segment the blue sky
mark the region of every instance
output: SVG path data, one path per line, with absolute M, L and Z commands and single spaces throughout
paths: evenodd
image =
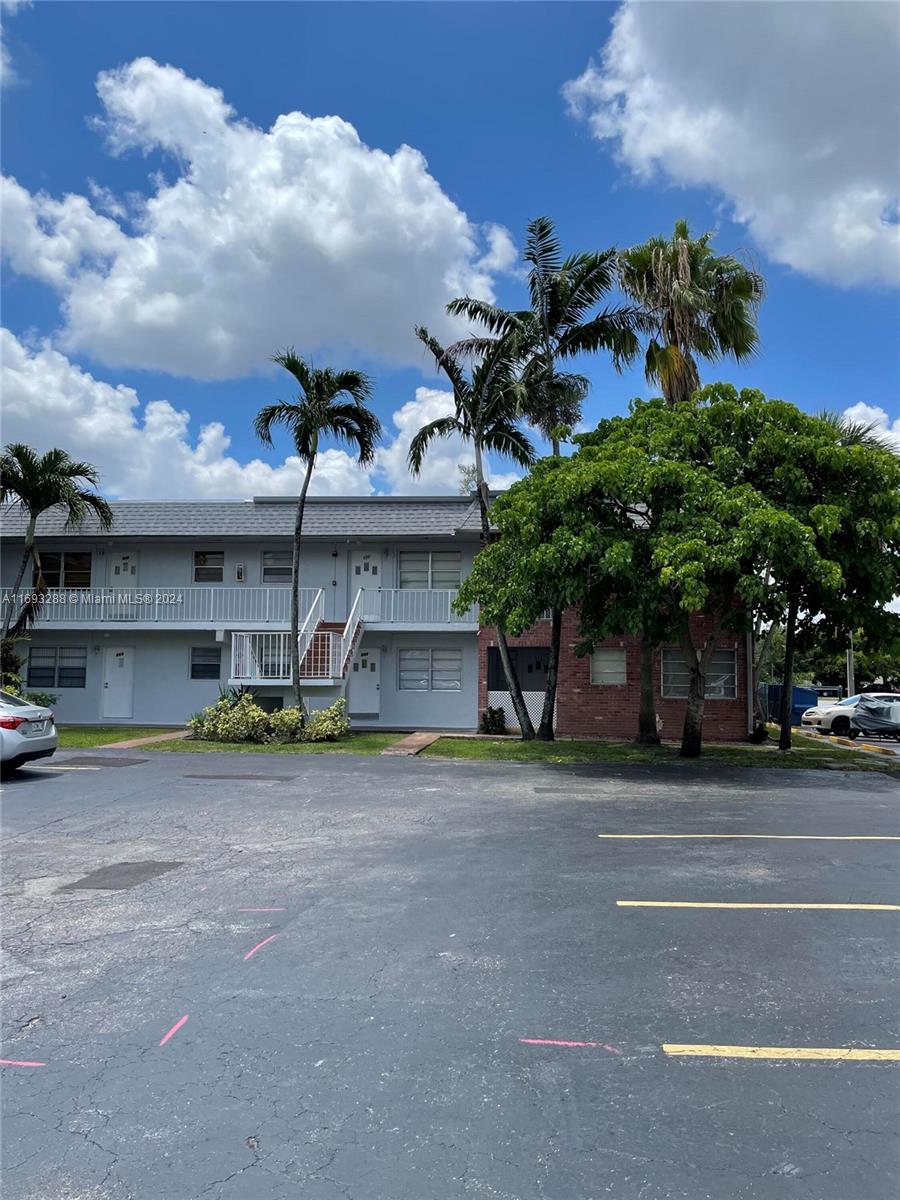
M 456 278 L 488 287 L 503 305 L 525 302 L 508 239 L 520 247 L 527 221 L 542 212 L 554 217 L 566 249 L 621 247 L 665 231 L 682 215 L 697 229 L 714 228 L 719 249 L 747 254 L 767 277 L 759 356 L 750 363 L 708 365 L 702 377 L 755 386 L 808 408 L 861 409 L 888 428 L 900 418 L 898 313 L 897 178 L 890 70 L 880 5 L 835 6 L 814 44 L 793 5 L 758 5 L 748 28 L 746 6 L 465 3 L 38 3 L 3 7 L 8 80 L 3 89 L 3 174 L 17 181 L 14 216 L 6 218 L 3 300 L 7 409 L 4 438 L 67 444 L 100 464 L 111 490 L 121 495 L 217 495 L 292 488 L 287 443 L 263 453 L 249 430 L 256 408 L 286 391 L 264 357 L 288 341 L 320 362 L 361 365 L 376 377 L 375 407 L 385 424 L 389 455 L 362 483 L 337 456 L 317 484 L 324 490 L 410 490 L 402 468 L 405 437 L 421 415 L 432 416 L 442 388 L 413 340 L 412 321 L 436 322 Z M 639 369 L 618 377 L 601 358 L 579 364 L 593 381 L 585 422 L 625 409 L 630 397 L 648 392 Z M 711 70 L 699 85 L 689 38 L 703 11 L 715 13 L 709 44 L 747 46 L 720 78 Z M 847 81 L 848 105 L 873 109 L 815 116 L 815 85 L 831 53 Z M 290 112 L 306 114 L 302 148 L 285 153 L 259 133 Z M 447 446 L 419 486 L 452 491 L 459 448 Z M 773 80 L 792 70 L 798 90 L 782 94 L 759 73 L 755 37 L 768 49 Z M 684 54 L 670 36 L 665 61 L 653 41 L 672 14 L 685 39 Z M 881 124 L 881 154 L 853 132 L 866 117 Z M 229 203 L 232 185 L 244 187 L 261 163 L 258 197 Z M 141 201 L 165 189 L 165 221 L 150 218 Z M 344 131 L 334 146 L 328 115 L 356 129 L 358 148 Z M 284 191 L 280 207 L 266 210 L 273 178 Z M 137 465 L 126 468 L 109 449 L 110 436 Z M 179 178 L 195 193 L 180 217 Z M 387 160 L 404 144 L 419 153 L 408 161 Z M 256 136 L 236 137 L 241 121 L 257 128 Z M 216 88 L 234 112 L 222 119 Z M 257 457 L 275 472 L 245 469 Z M 725 130 L 705 118 L 725 111 Z

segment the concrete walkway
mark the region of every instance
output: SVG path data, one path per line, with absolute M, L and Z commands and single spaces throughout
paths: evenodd
M 387 756 L 414 756 L 443 736 L 441 733 L 429 732 L 414 732 L 382 750 L 381 754 Z

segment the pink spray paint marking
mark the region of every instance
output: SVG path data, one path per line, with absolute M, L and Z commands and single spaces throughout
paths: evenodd
M 238 908 L 238 912 L 258 913 L 277 912 L 282 912 L 286 910 L 282 907 L 263 907 L 253 908 L 247 907 L 249 908 Z
M 0 1065 L 6 1066 L 25 1067 L 43 1067 L 49 1064 L 42 1062 L 32 1061 L 14 1060 L 0 1059 Z
M 274 934 L 266 938 L 251 949 L 244 957 L 243 961 L 247 961 L 251 958 L 263 947 L 275 939 L 278 935 Z
M 602 1048 L 612 1053 L 621 1054 L 622 1051 L 606 1043 L 601 1043 L 586 1041 L 574 1041 L 543 1039 L 520 1038 L 519 1041 L 521 1044 L 566 1047 Z
M 159 1043 L 160 1046 L 164 1045 L 187 1021 L 190 1014 L 186 1014 L 176 1022 L 176 1023 L 162 1038 Z

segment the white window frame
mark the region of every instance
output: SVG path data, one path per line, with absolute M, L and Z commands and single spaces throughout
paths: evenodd
M 45 559 L 49 556 L 58 556 L 60 561 L 59 574 L 59 582 L 55 584 L 48 584 L 48 590 L 56 591 L 88 590 L 91 586 L 91 582 L 93 574 L 93 550 L 79 550 L 71 549 L 45 549 L 41 551 L 42 563 L 42 571 L 46 579 L 46 573 L 43 569 Z M 72 555 L 86 556 L 89 560 L 88 567 L 88 582 L 83 584 L 71 584 L 66 581 L 66 559 Z M 36 586 L 37 566 L 33 563 L 32 577 L 34 586 Z
M 225 551 L 220 549 L 205 548 L 192 550 L 192 582 L 196 584 L 207 585 L 224 582 L 225 562 Z M 222 560 L 220 568 L 203 565 L 197 564 L 197 555 L 220 555 Z M 220 569 L 222 575 L 217 579 L 197 579 L 197 570 L 215 570 Z
M 188 658 L 188 674 L 191 682 L 219 682 L 221 678 L 222 658 L 222 645 L 200 645 L 190 647 Z M 198 650 L 202 653 L 218 652 L 217 672 L 215 676 L 194 676 L 194 655 Z
M 405 692 L 433 692 L 457 694 L 462 692 L 463 684 L 463 655 L 461 649 L 454 647 L 435 647 L 407 646 L 398 648 L 397 665 L 397 690 Z M 412 669 L 403 667 L 404 655 L 414 654 L 427 659 L 427 667 L 422 672 L 424 686 L 403 686 L 403 674 L 413 674 Z M 451 672 L 457 676 L 455 686 L 435 686 L 435 672 Z M 442 662 L 446 664 L 448 658 L 455 660 L 458 666 L 437 665 L 435 659 L 438 655 L 438 663 Z
M 398 590 L 458 590 L 462 581 L 462 561 L 461 552 L 457 550 L 419 550 L 408 549 L 399 551 L 398 558 Z M 403 561 L 404 555 L 414 555 L 420 558 L 427 558 L 427 565 L 426 569 L 427 583 L 416 588 L 404 587 L 403 581 Z M 434 559 L 436 555 L 455 559 L 458 566 L 457 581 L 449 588 L 442 584 L 436 588 L 434 581 L 435 572 Z
M 292 563 L 293 555 L 291 549 L 268 549 L 261 552 L 260 578 L 261 584 L 271 586 L 290 586 L 292 575 Z M 286 570 L 284 565 L 267 564 L 266 559 L 270 555 L 276 555 L 287 556 L 287 574 L 268 580 L 266 573 L 268 568 L 280 571 Z
M 590 657 L 590 684 L 598 686 L 624 686 L 627 682 L 627 655 L 625 646 L 614 646 L 612 647 L 596 647 Z M 611 656 L 615 656 L 616 662 L 615 668 L 601 666 L 601 659 L 605 657 L 608 661 Z M 611 674 L 617 677 L 611 678 Z
M 87 674 L 88 646 L 72 646 L 66 645 L 56 646 L 32 645 L 29 649 L 26 677 L 27 687 L 41 690 L 45 688 L 55 690 L 61 688 L 79 690 L 86 688 Z M 35 652 L 45 656 L 53 655 L 53 682 L 31 682 L 32 658 Z M 82 683 L 60 682 L 61 654 L 69 656 L 77 655 L 83 658 L 83 665 L 73 668 L 67 664 L 63 664 L 63 669 L 83 670 L 84 674 Z M 48 669 L 49 663 L 45 663 L 44 669 Z
M 716 647 L 711 658 L 707 678 L 704 700 L 737 700 L 737 650 L 732 647 Z M 689 684 L 689 670 L 682 648 L 678 646 L 662 647 L 660 677 L 660 693 L 663 699 L 687 699 Z M 733 670 L 722 673 L 722 666 L 718 668 L 721 678 L 731 678 L 732 694 L 723 694 L 722 690 L 711 690 L 711 678 L 713 674 L 715 658 L 730 654 L 733 662 Z M 676 690 L 671 689 L 671 671 L 667 673 L 667 656 L 670 660 L 677 655 L 680 660 L 681 669 L 676 673 L 684 679 L 684 684 L 678 684 Z

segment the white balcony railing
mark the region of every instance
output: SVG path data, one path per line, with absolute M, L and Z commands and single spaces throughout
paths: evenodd
M 284 632 L 262 633 L 232 633 L 232 658 L 231 679 L 236 682 L 274 682 L 289 681 L 291 676 L 290 661 L 290 634 Z
M 259 624 L 286 625 L 290 618 L 290 587 L 240 587 L 147 585 L 129 588 L 95 588 L 47 591 L 42 600 L 37 624 L 99 624 L 181 623 L 194 625 Z M 300 615 L 306 614 L 319 592 L 315 589 L 300 589 Z M 2 590 L 3 608 L 11 602 L 11 588 Z M 20 588 L 19 605 L 29 594 Z
M 476 624 L 478 619 L 477 607 L 473 606 L 463 615 L 456 614 L 452 606 L 458 594 L 457 590 L 427 589 L 364 589 L 361 618 L 367 623 L 400 624 L 414 626 L 427 626 L 436 624 L 457 625 Z

